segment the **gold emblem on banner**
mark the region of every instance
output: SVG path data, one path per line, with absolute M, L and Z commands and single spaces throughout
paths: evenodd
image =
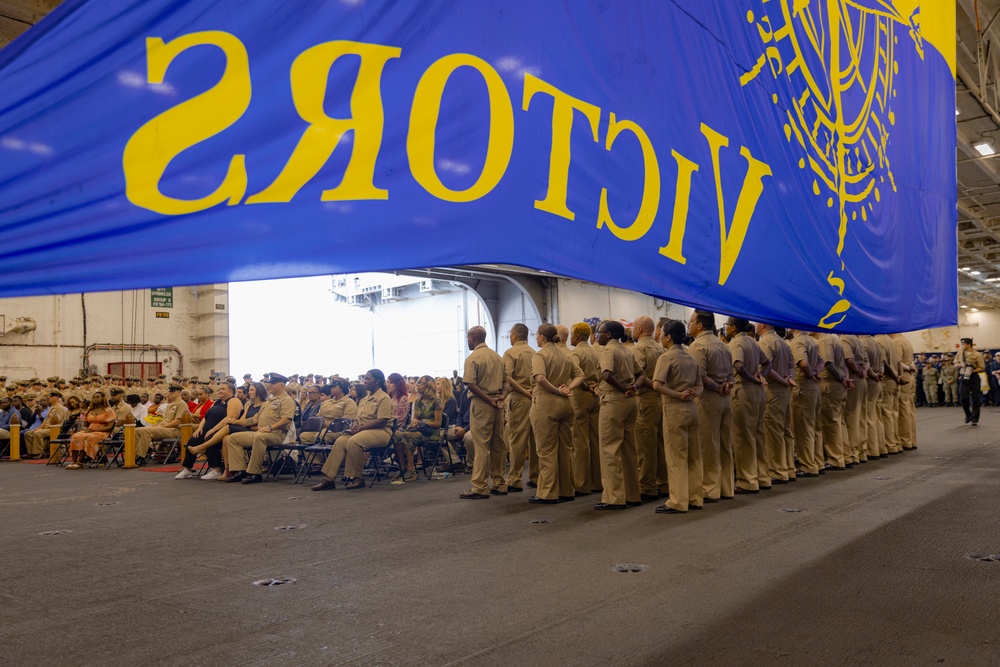
M 826 281 L 836 292 L 836 300 L 816 326 L 830 330 L 844 321 L 851 304 L 845 289 L 844 241 L 849 224 L 867 223 L 884 196 L 897 190 L 887 149 L 891 129 L 896 120 L 891 101 L 896 95 L 895 78 L 900 69 L 895 57 L 900 35 L 912 41 L 921 60 L 924 56 L 924 42 L 920 30 L 920 4 L 903 14 L 902 4 L 914 5 L 913 0 L 764 0 L 765 15 L 757 16 L 749 10 L 745 19 L 755 26 L 764 50 L 752 68 L 739 79 L 746 86 L 767 68 L 774 80 L 787 85 L 782 96 L 771 94 L 776 105 L 780 99 L 791 107 L 785 110 L 784 137 L 800 154 L 798 168 L 811 171 L 813 195 L 829 208 L 837 210 L 837 254 L 841 262 L 828 273 Z

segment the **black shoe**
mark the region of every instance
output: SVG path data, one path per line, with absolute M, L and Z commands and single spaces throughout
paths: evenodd
M 660 514 L 682 514 L 686 512 L 669 507 L 665 505 L 661 505 L 655 509 L 655 513 Z
M 720 498 L 720 500 L 732 500 L 736 497 L 734 496 L 729 496 L 721 495 Z
M 601 488 L 597 488 L 599 489 L 592 489 L 590 493 L 599 494 L 603 493 L 603 489 Z
M 499 496 L 504 496 L 508 495 L 508 491 L 501 491 L 494 488 L 490 490 L 490 495 Z
M 689 504 L 689 510 L 695 510 L 695 511 L 704 509 L 702 505 L 697 505 Z
M 971 423 L 971 425 L 976 426 L 978 426 L 978 420 L 973 420 Z
M 561 503 L 575 501 L 575 496 L 559 496 L 558 498 L 558 502 Z
M 537 488 L 537 483 L 529 480 L 527 483 L 527 487 L 530 488 Z
M 626 501 L 626 506 L 628 507 L 632 507 L 641 506 L 642 502 L 640 501 Z
M 510 493 L 524 492 L 522 487 L 512 486 L 508 486 L 506 490 Z
M 703 499 L 703 502 L 707 504 L 718 503 L 720 499 L 716 498 L 709 498 L 707 497 Z
M 242 482 L 243 479 L 247 477 L 247 473 L 244 471 L 236 471 L 230 478 L 226 480 L 226 483 L 235 483 Z
M 536 496 L 528 497 L 528 502 L 534 504 L 540 504 L 553 505 L 558 503 L 558 500 L 554 499 L 548 499 L 540 498 Z
M 591 494 L 588 492 L 579 491 L 575 491 L 575 497 L 581 497 L 586 496 Z
M 462 499 L 489 499 L 491 495 L 478 493 L 473 491 L 469 491 L 467 492 L 463 492 L 458 496 Z
M 972 417 L 970 416 L 965 418 L 965 424 L 968 424 L 972 421 Z
M 879 458 L 881 459 L 885 459 L 889 458 L 888 454 L 880 454 Z
M 624 504 L 613 504 L 601 502 L 594 505 L 593 509 L 598 511 L 607 510 L 625 510 L 628 506 Z
M 669 492 L 659 492 L 657 498 L 660 499 L 664 499 L 669 498 Z
M 768 491 L 772 490 L 772 486 L 761 486 L 760 485 L 759 490 L 764 491 Z
M 772 479 L 772 484 L 785 484 L 789 483 L 789 480 L 785 479 Z
M 640 494 L 641 501 L 645 502 L 648 501 L 654 501 L 659 499 L 659 494 Z
M 738 495 L 751 494 L 755 494 L 759 493 L 759 490 L 745 489 L 740 487 L 735 488 L 735 494 Z
M 797 479 L 797 475 L 796 477 L 792 477 L 787 480 L 788 483 L 792 483 L 798 481 Z M 797 474 L 798 476 L 798 473 Z
M 262 475 L 258 474 L 250 474 L 245 477 L 242 481 L 243 484 L 251 484 L 258 483 L 263 481 Z
M 846 471 L 848 467 L 838 466 L 829 466 L 825 469 L 835 471 Z
M 335 489 L 336 488 L 336 484 L 335 480 L 325 479 L 325 480 L 311 487 L 311 491 L 319 491 Z

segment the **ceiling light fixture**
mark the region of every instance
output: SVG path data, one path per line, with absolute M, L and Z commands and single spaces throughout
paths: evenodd
M 961 305 L 960 308 L 962 309 L 966 309 L 969 307 L 966 305 Z
M 970 274 L 976 276 L 981 275 L 981 272 L 979 271 L 971 271 Z
M 995 154 L 996 152 L 991 144 L 991 143 L 985 141 L 976 144 L 972 147 L 983 156 L 990 156 Z
M 971 268 L 969 267 L 964 267 L 960 269 L 962 270 L 961 271 L 967 272 L 971 270 Z

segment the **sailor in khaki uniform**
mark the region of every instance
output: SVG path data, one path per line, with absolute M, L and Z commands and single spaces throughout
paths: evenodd
M 735 494 L 753 494 L 762 489 L 769 490 L 771 486 L 764 436 L 765 395 L 762 378 L 770 372 L 770 363 L 755 340 L 746 334 L 750 329 L 749 321 L 741 318 L 729 317 L 725 326 L 726 335 L 731 340 L 728 346 L 733 360 L 734 384 L 731 401 L 733 410 L 734 458 L 736 477 Z
M 866 380 L 868 365 L 867 353 L 863 344 L 857 336 L 849 334 L 841 334 L 839 337 L 845 361 L 853 386 L 848 389 L 842 420 L 842 432 L 844 439 L 845 465 L 850 466 L 867 460 L 867 430 L 864 425 L 867 384 Z
M 907 381 L 899 386 L 897 429 L 897 437 L 903 450 L 916 449 L 915 399 L 917 370 L 914 360 L 914 349 L 904 335 L 898 333 L 889 335 L 899 355 L 899 374 Z
M 157 426 L 137 428 L 135 432 L 136 450 L 136 457 L 142 459 L 146 458 L 150 450 L 152 441 L 157 440 L 180 437 L 180 426 L 185 415 L 190 415 L 189 406 L 180 399 L 181 388 L 180 384 L 169 384 L 168 389 L 168 394 L 163 408 L 162 419 Z
M 790 409 L 792 390 L 797 385 L 794 380 L 794 361 L 790 345 L 777 334 L 773 326 L 763 323 L 757 323 L 755 328 L 759 338 L 759 345 L 764 354 L 772 363 L 766 378 L 765 395 L 764 442 L 769 476 L 773 484 L 784 484 L 795 477 L 794 458 L 794 437 L 792 433 Z
M 660 340 L 666 349 L 658 359 L 654 371 L 652 385 L 662 400 L 662 417 L 664 425 L 663 445 L 666 455 L 669 484 L 669 496 L 664 505 L 657 508 L 656 513 L 683 513 L 689 510 L 700 510 L 703 506 L 704 493 L 698 408 L 694 401 L 704 391 L 699 363 L 682 347 L 686 332 L 683 322 L 673 321 L 665 322 Z
M 571 501 L 575 499 L 575 489 L 572 468 L 572 430 L 573 410 L 570 398 L 571 391 L 583 383 L 583 373 L 566 350 L 557 345 L 558 331 L 553 324 L 541 324 L 538 329 L 536 343 L 540 349 L 533 357 L 531 370 L 534 383 L 530 417 L 539 459 L 539 476 L 536 496 L 529 498 L 529 502 L 539 504 L 554 504 L 560 501 Z
M 891 454 L 901 453 L 896 431 L 898 418 L 898 400 L 899 386 L 906 381 L 899 374 L 899 361 L 897 349 L 889 336 L 881 333 L 874 338 L 879 347 L 883 363 L 883 375 L 879 406 L 879 417 L 882 424 L 883 440 L 885 447 L 885 451 L 880 451 L 880 456 L 887 457 Z
M 699 436 L 702 449 L 704 503 L 716 503 L 720 498 L 733 499 L 735 492 L 733 453 L 733 415 L 730 397 L 733 385 L 733 367 L 731 354 L 726 346 L 714 333 L 715 325 L 714 314 L 701 310 L 695 310 L 689 319 L 688 332 L 694 338 L 687 350 L 699 365 L 704 391 L 696 400 L 699 414 Z
M 507 477 L 506 487 L 509 492 L 518 492 L 522 490 L 524 468 L 533 436 L 530 415 L 532 400 L 532 360 L 536 352 L 527 343 L 529 331 L 526 325 L 519 323 L 512 326 L 509 333 L 511 345 L 505 352 L 503 356 L 505 371 L 510 387 L 510 392 L 507 397 L 506 428 L 505 437 L 509 455 L 510 467 Z M 529 469 L 529 482 L 532 477 Z
M 635 431 L 635 439 L 638 465 L 640 494 L 641 500 L 655 500 L 667 492 L 667 473 L 665 453 L 663 445 L 663 411 L 660 394 L 652 388 L 652 379 L 657 361 L 664 351 L 661 345 L 653 338 L 654 324 L 651 318 L 641 315 L 633 321 L 633 336 L 636 342 L 630 349 L 638 367 L 643 373 L 645 379 L 637 383 L 637 413 Z
M 338 437 L 322 469 L 324 481 L 312 487 L 313 492 L 337 488 L 335 480 L 342 464 L 347 482 L 344 489 L 357 489 L 364 488 L 364 472 L 365 458 L 368 451 L 375 448 L 387 446 L 392 436 L 393 423 L 395 419 L 395 411 L 392 400 L 386 392 L 387 388 L 384 373 L 378 369 L 371 369 L 364 375 L 364 384 L 368 393 L 358 404 L 357 417 L 349 432 Z
M 821 385 L 821 403 L 820 414 L 823 445 L 826 460 L 832 470 L 846 470 L 843 438 L 841 426 L 842 416 L 848 390 L 853 384 L 847 376 L 847 367 L 844 361 L 843 349 L 836 335 L 815 332 L 811 334 L 817 343 L 824 366 L 820 373 Z
M 881 394 L 881 381 L 883 370 L 883 363 L 881 350 L 873 336 L 865 335 L 860 337 L 865 349 L 868 361 L 868 367 L 866 371 L 866 386 L 864 423 L 867 431 L 866 442 L 866 453 L 867 460 L 879 459 L 881 451 L 885 451 L 884 432 L 878 413 L 878 406 Z
M 626 337 L 624 326 L 618 322 L 605 320 L 597 328 L 597 342 L 602 348 L 599 357 L 602 380 L 599 386 L 601 405 L 599 424 L 602 478 L 602 501 L 594 506 L 594 510 L 622 510 L 628 506 L 641 504 L 638 482 L 638 472 L 634 439 L 634 427 L 637 410 L 635 382 L 642 374 L 629 350 L 622 344 Z
M 331 423 L 335 420 L 355 420 L 357 412 L 357 404 L 347 395 L 350 390 L 350 385 L 347 380 L 340 378 L 335 378 L 329 387 L 329 398 L 320 405 L 317 415 L 323 419 L 323 429 L 327 429 L 324 435 L 324 442 L 332 445 L 343 432 L 331 427 Z M 304 444 L 313 444 L 320 433 L 306 432 L 300 435 L 300 441 Z
M 583 373 L 584 382 L 570 393 L 574 412 L 573 429 L 573 470 L 576 495 L 585 495 L 589 493 L 601 491 L 599 423 L 600 402 L 596 392 L 600 381 L 600 366 L 598 353 L 590 344 L 591 326 L 583 321 L 573 325 L 571 355 Z
M 817 429 L 817 424 L 821 400 L 821 393 L 819 383 L 819 373 L 822 363 L 816 341 L 804 331 L 796 330 L 790 344 L 795 365 L 795 379 L 798 387 L 793 389 L 792 398 L 793 425 L 799 469 L 793 479 L 800 477 L 817 477 L 824 464 L 820 435 Z
M 507 483 L 503 473 L 503 460 L 505 449 L 501 433 L 503 416 L 502 411 L 509 387 L 504 361 L 500 356 L 486 345 L 486 331 L 482 326 L 471 327 L 467 334 L 468 347 L 472 351 L 465 361 L 463 382 L 471 394 L 470 419 L 470 430 L 476 454 L 473 465 L 471 490 L 460 494 L 462 499 L 488 499 L 490 494 L 503 495 L 507 493 Z M 489 485 L 492 480 L 492 491 Z
M 54 426 L 61 426 L 69 415 L 69 411 L 62 403 L 62 394 L 56 390 L 48 391 L 49 401 L 49 411 L 44 421 L 38 428 L 23 432 L 27 454 L 25 458 L 31 459 L 38 457 L 47 456 L 46 452 L 50 439 L 50 428 Z
M 258 430 L 230 434 L 228 441 L 228 467 L 234 474 L 225 481 L 229 483 L 241 482 L 245 484 L 250 484 L 262 481 L 263 465 L 267 447 L 283 443 L 295 414 L 295 402 L 286 392 L 287 377 L 276 373 L 269 373 L 265 380 L 270 395 L 257 414 L 253 418 L 253 422 L 258 426 Z M 245 460 L 245 449 L 251 449 L 249 464 Z

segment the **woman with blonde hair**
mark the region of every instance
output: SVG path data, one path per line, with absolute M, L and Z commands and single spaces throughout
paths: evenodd
M 85 455 L 92 459 L 96 458 L 100 443 L 106 439 L 115 426 L 116 415 L 109 405 L 106 395 L 102 392 L 97 391 L 93 394 L 89 407 L 81 416 L 87 428 L 71 436 L 69 448 L 72 460 L 65 469 L 81 469 Z

